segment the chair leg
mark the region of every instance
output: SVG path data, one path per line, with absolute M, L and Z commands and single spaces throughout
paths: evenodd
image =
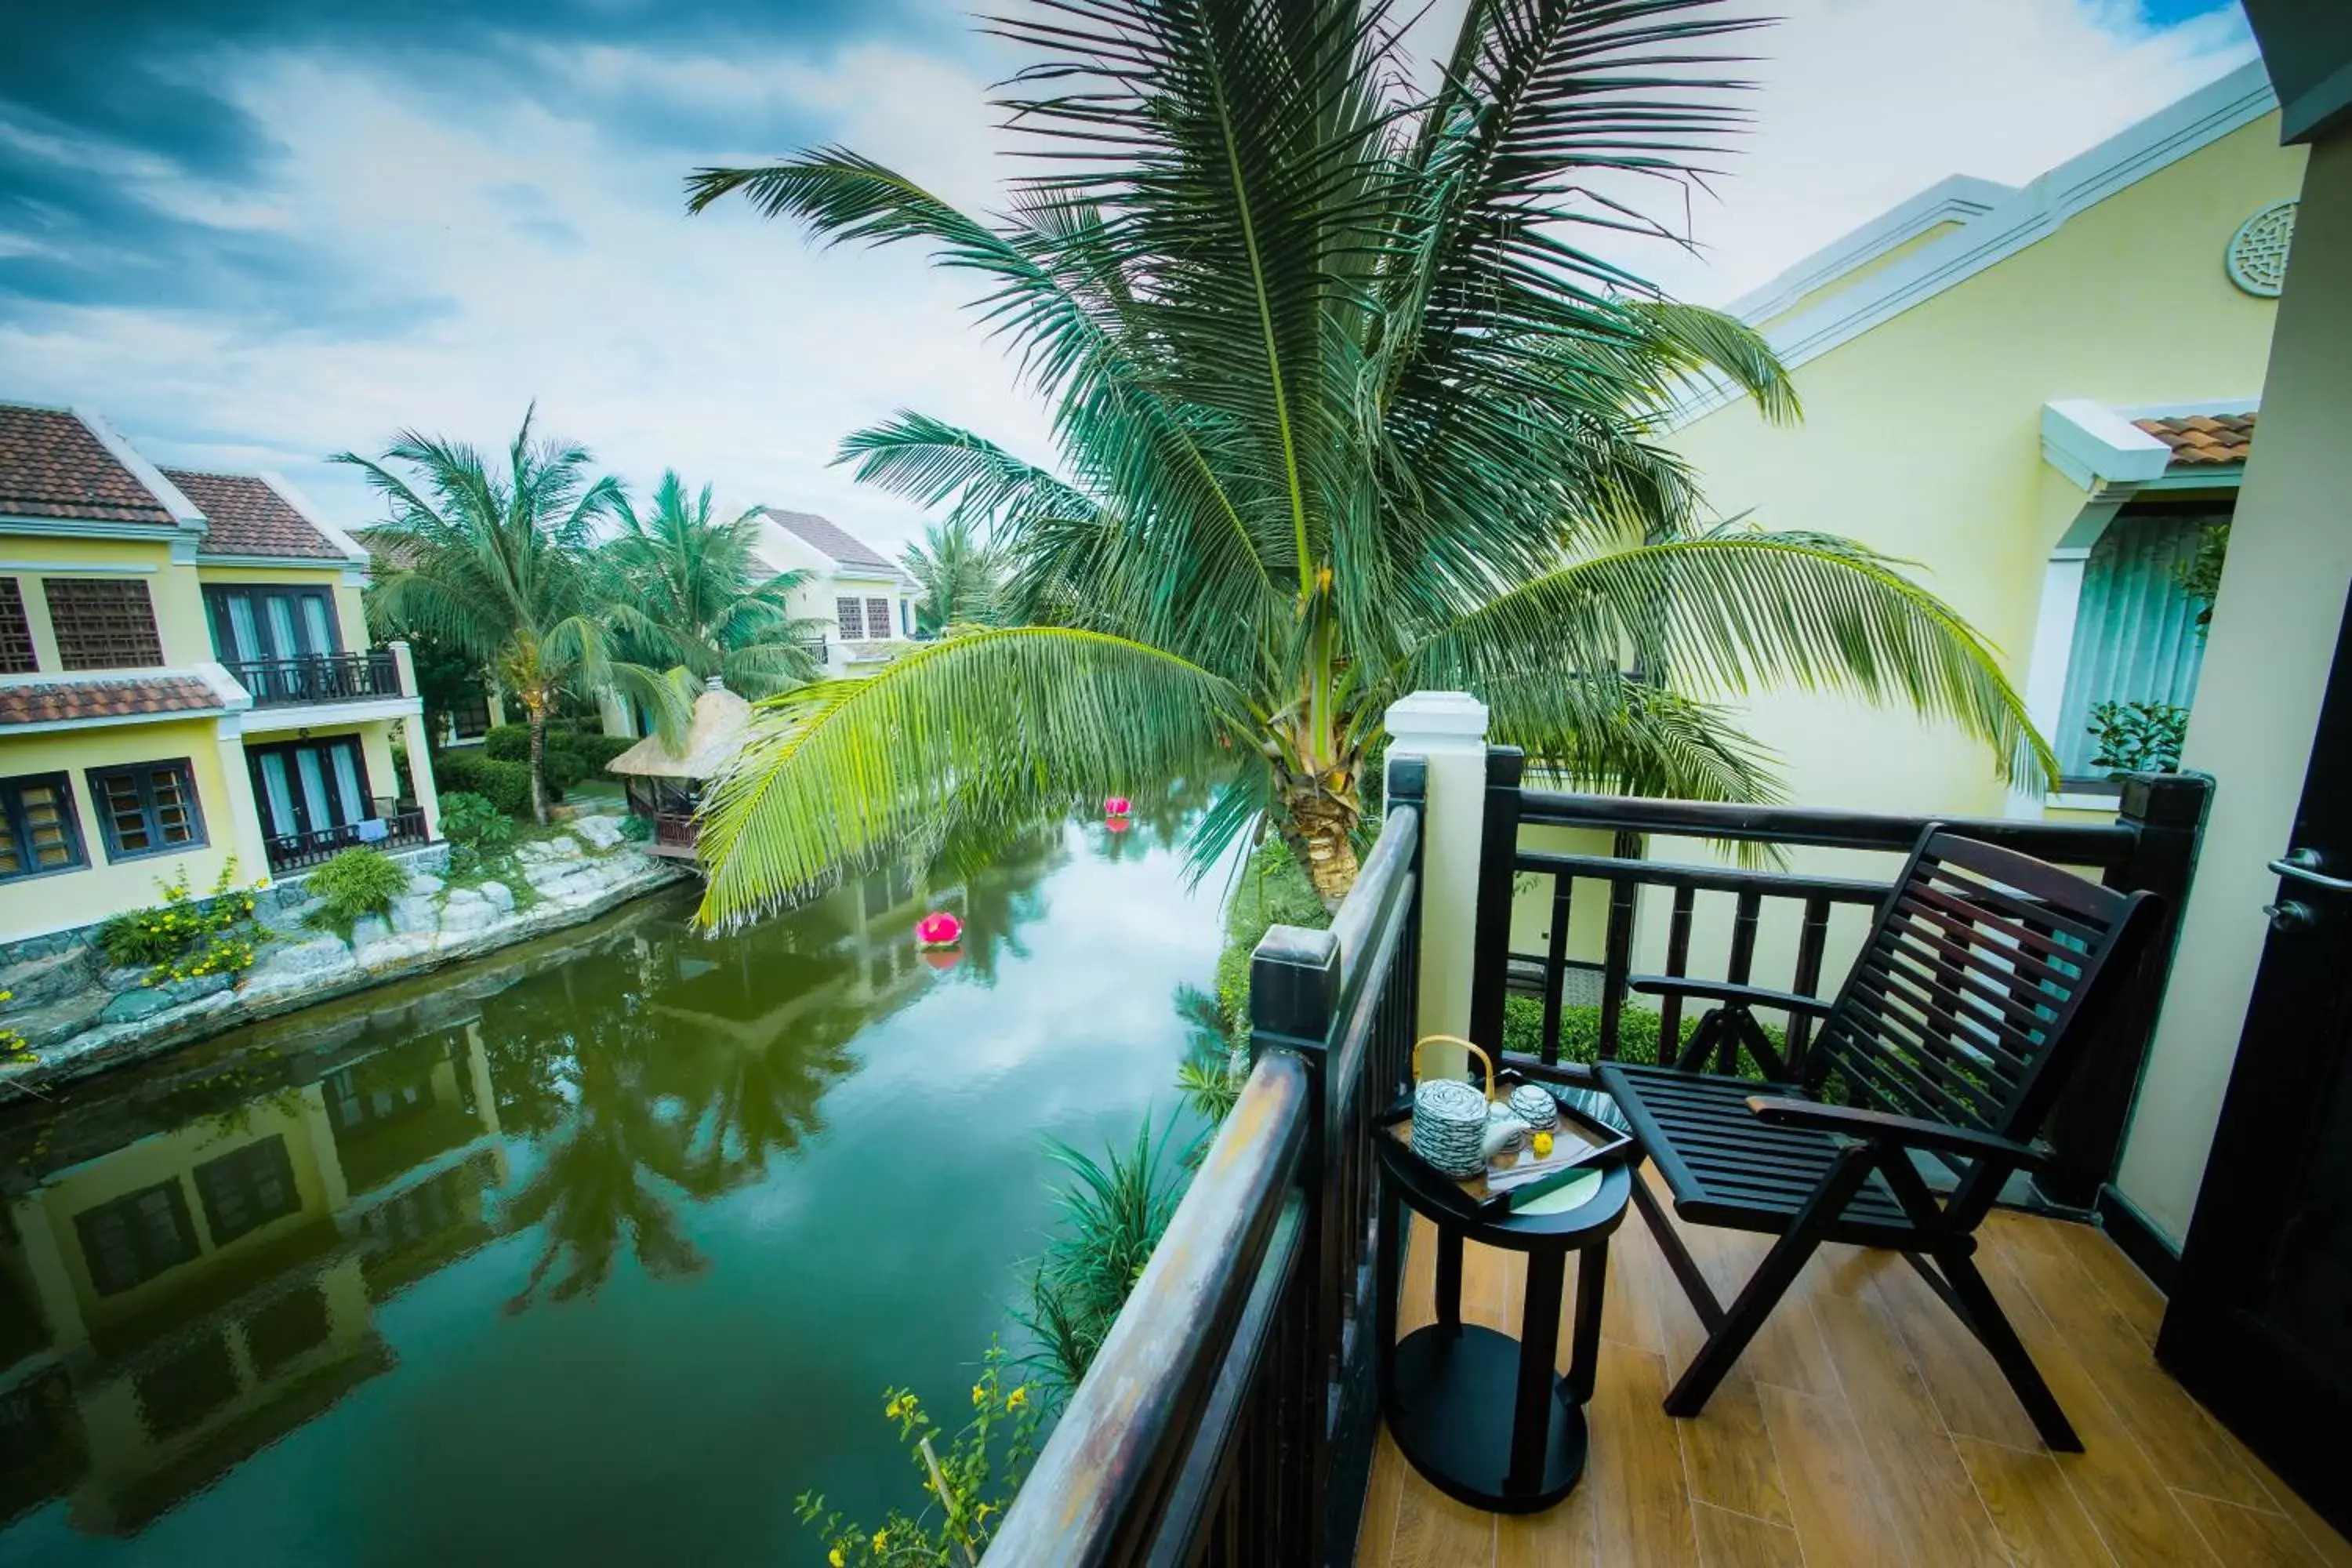
M 1649 1188 L 1636 1165 L 1633 1172 L 1632 1192 L 1634 1203 L 1705 1328 L 1711 1332 L 1721 1323 L 1725 1311 L 1708 1282 L 1654 1194 Z
M 1991 1354 L 2047 1447 L 2055 1451 L 2083 1452 L 2083 1444 L 1964 1246 L 1945 1247 L 1936 1256 L 1953 1293 L 1968 1310 L 1958 1314 Z
M 1696 1416 L 1818 1247 L 1827 1228 L 1866 1179 L 1874 1163 L 1874 1152 L 1865 1145 L 1846 1148 L 1769 1253 L 1664 1401 L 1665 1413 L 1677 1416 Z

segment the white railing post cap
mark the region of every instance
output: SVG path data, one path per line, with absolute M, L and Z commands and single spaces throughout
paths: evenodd
M 1467 742 L 1483 743 L 1487 730 L 1488 710 L 1485 704 L 1468 693 L 1451 691 L 1415 691 L 1389 705 L 1383 720 L 1393 746 L 1415 752 L 1429 744 L 1459 745 Z

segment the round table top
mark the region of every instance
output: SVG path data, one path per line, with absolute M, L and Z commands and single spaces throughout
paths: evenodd
M 1554 1213 L 1499 1213 L 1490 1216 L 1468 1213 L 1460 1186 L 1413 1154 L 1402 1142 L 1382 1131 L 1373 1137 L 1381 1170 L 1412 1209 L 1446 1229 L 1485 1245 L 1523 1251 L 1547 1251 L 1580 1248 L 1608 1237 L 1622 1223 L 1630 1198 L 1633 1176 L 1630 1164 L 1621 1158 L 1597 1167 L 1601 1183 L 1591 1197 L 1576 1207 Z

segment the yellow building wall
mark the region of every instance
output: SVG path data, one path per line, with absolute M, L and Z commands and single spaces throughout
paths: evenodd
M 87 866 L 0 885 L 0 940 L 39 934 L 97 921 L 119 912 L 160 902 L 158 884 L 184 871 L 197 890 L 208 889 L 234 851 L 236 837 L 215 719 L 114 725 L 26 734 L 0 733 L 0 778 L 63 772 L 69 776 Z M 110 861 L 86 773 L 91 768 L 184 758 L 190 763 L 207 844 L 119 862 Z M 266 866 L 240 863 L 238 879 L 249 882 L 266 874 Z
M 344 582 L 344 569 L 338 563 L 313 569 L 205 563 L 194 569 L 202 584 L 277 584 L 331 589 L 336 605 L 338 627 L 343 651 L 363 651 L 372 646 L 365 623 L 360 585 Z
M 166 666 L 184 667 L 213 658 L 196 569 L 171 562 L 165 542 L 30 535 L 0 531 L 0 575 L 18 578 L 43 676 L 63 673 L 41 584 L 47 576 L 134 576 L 147 584 Z
M 225 1127 L 208 1121 L 143 1141 L 52 1180 L 37 1198 L 56 1238 L 82 1323 L 93 1335 L 136 1320 L 163 1302 L 183 1296 L 214 1269 L 237 1258 L 262 1250 L 285 1235 L 328 1217 L 331 1209 L 320 1162 L 335 1165 L 335 1151 L 313 1143 L 324 1131 L 304 1116 L 302 1096 L 291 1089 L 278 1098 L 247 1106 Z M 178 1182 L 197 1238 L 198 1256 L 125 1290 L 101 1296 L 94 1283 L 75 1217 L 121 1196 L 166 1182 Z M 296 1210 L 223 1244 L 215 1244 L 193 1174 L 196 1166 L 270 1137 L 283 1137 L 299 1203 Z
M 1797 368 L 1794 374 L 1806 416 L 1796 426 L 1766 426 L 1746 402 L 1713 412 L 1673 435 L 1670 443 L 1694 465 L 1709 508 L 1720 517 L 1748 512 L 1759 526 L 1847 534 L 1899 559 L 1993 643 L 2021 691 L 2049 550 L 2084 504 L 2084 493 L 2041 459 L 2040 416 L 2046 402 L 2081 396 L 2120 406 L 2252 397 L 2262 391 L 2275 305 L 2236 289 L 2223 271 L 2224 249 L 2246 216 L 2299 190 L 2305 152 L 2279 146 L 2274 113 L 2254 121 L 2078 214 L 2041 241 Z M 1990 751 L 1948 725 L 1829 695 L 1778 690 L 1745 698 L 1745 728 L 1776 757 L 1791 803 L 1921 816 L 2002 816 L 2009 795 Z M 1787 984 L 1799 921 L 1793 910 L 1766 917 L 1754 973 L 1761 984 Z M 1729 901 L 1702 900 L 1693 931 L 1694 970 L 1717 973 L 1728 943 Z M 1797 850 L 1790 868 L 1832 875 L 1890 876 L 1894 858 Z M 1664 905 L 1644 909 L 1635 967 L 1655 967 L 1665 942 Z M 1835 922 L 1827 973 L 1835 975 L 1861 932 L 1860 914 Z M 1655 858 L 1719 861 L 1711 846 L 1660 840 L 1651 846 Z

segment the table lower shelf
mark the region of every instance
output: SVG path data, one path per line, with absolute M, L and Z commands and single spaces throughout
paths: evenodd
M 1396 1347 L 1384 1411 L 1391 1432 L 1408 1462 L 1443 1492 L 1474 1507 L 1496 1512 L 1527 1513 L 1552 1507 L 1572 1489 L 1586 1466 L 1587 1431 L 1583 1409 L 1569 1396 L 1565 1379 L 1551 1377 L 1544 1459 L 1528 1484 L 1512 1486 L 1509 1475 L 1520 1342 L 1482 1326 L 1457 1327 L 1427 1326 L 1405 1337 Z

